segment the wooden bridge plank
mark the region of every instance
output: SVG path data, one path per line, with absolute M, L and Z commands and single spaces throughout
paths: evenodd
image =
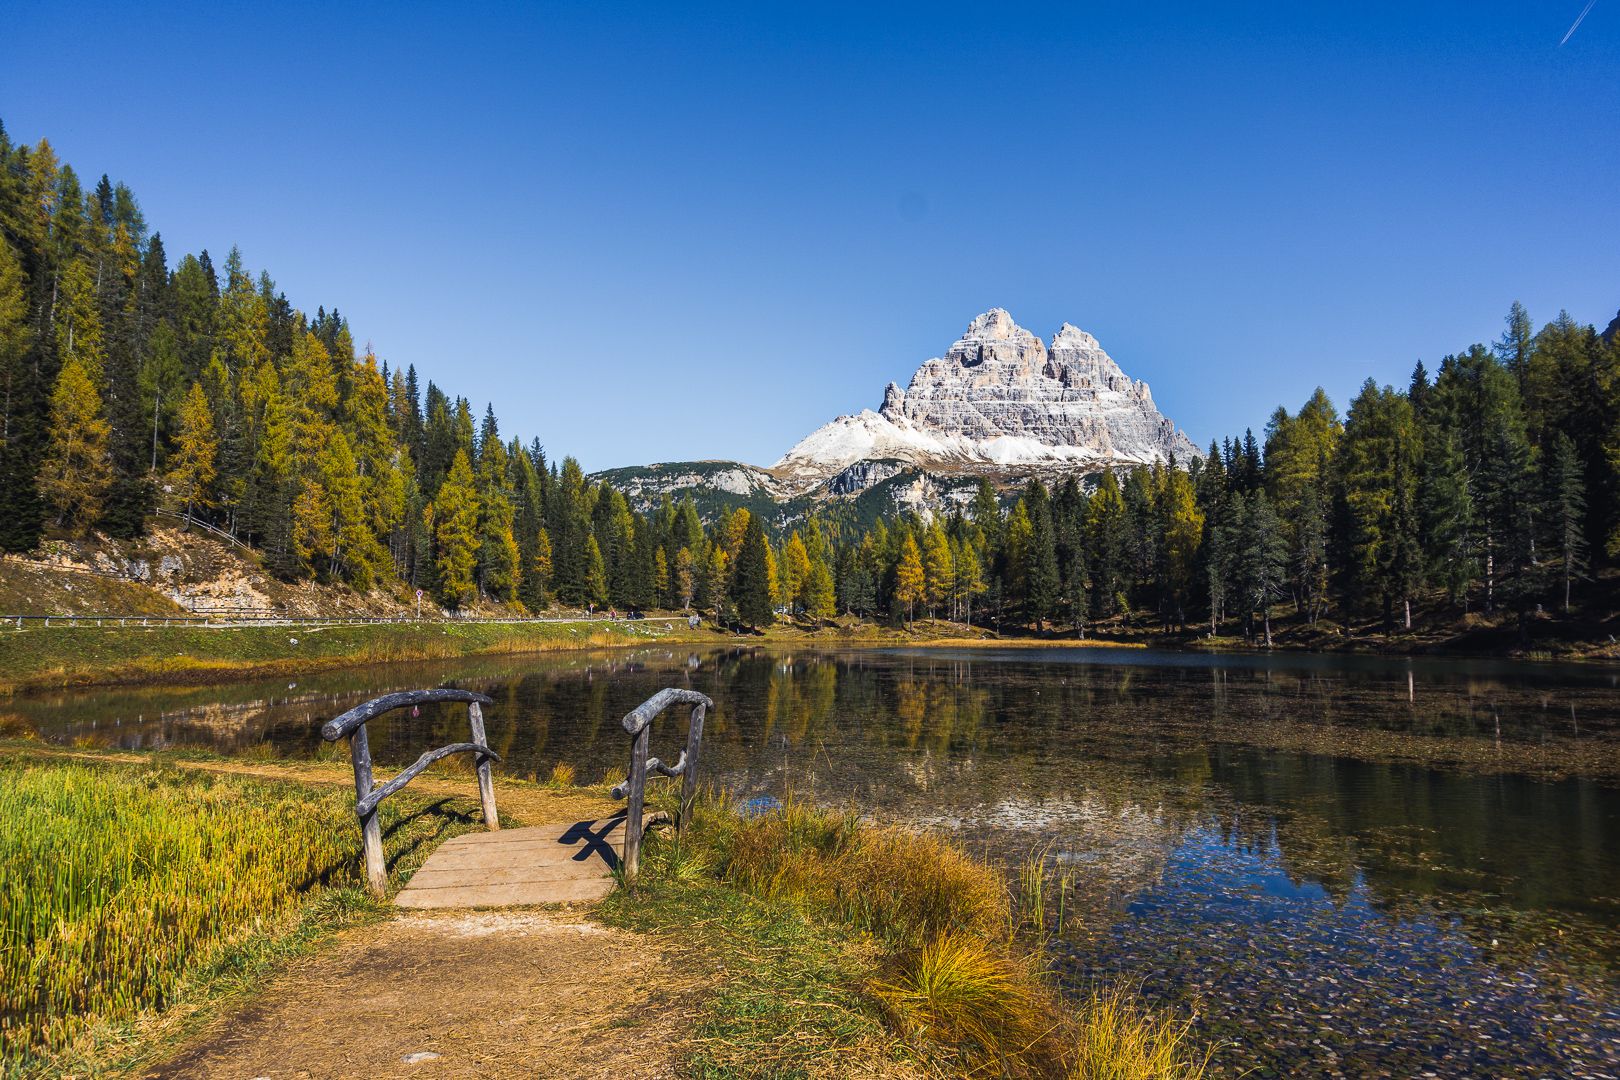
M 418 909 L 429 908 L 496 907 L 585 902 L 599 900 L 611 893 L 615 886 L 612 878 L 601 878 L 505 885 L 473 885 L 451 888 L 417 889 L 406 888 L 399 893 L 395 901 L 398 907 Z
M 612 872 L 624 853 L 624 817 L 574 822 L 459 836 L 441 844 L 397 895 L 396 905 L 407 908 L 482 907 L 578 902 L 601 899 L 615 887 Z

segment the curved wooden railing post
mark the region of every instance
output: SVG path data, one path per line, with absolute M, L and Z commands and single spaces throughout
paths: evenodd
M 381 840 L 380 824 L 376 808 L 372 807 L 369 811 L 360 814 L 364 859 L 368 886 L 375 895 L 381 896 L 386 893 L 386 868 Z M 372 794 L 374 787 L 372 764 L 369 748 L 369 741 L 365 726 L 361 723 L 350 737 L 351 757 L 357 793 L 357 807 Z
M 631 762 L 626 781 L 612 790 L 613 798 L 628 798 L 622 866 L 625 885 L 633 885 L 639 870 L 639 853 L 643 835 L 646 778 L 649 773 L 682 778 L 681 814 L 677 829 L 685 831 L 696 793 L 696 771 L 704 720 L 713 703 L 707 696 L 692 690 L 669 688 L 660 691 L 623 718 L 622 725 L 631 737 Z M 665 765 L 658 759 L 649 757 L 650 727 L 653 719 L 674 704 L 692 704 L 685 749 L 674 766 Z
M 500 828 L 495 802 L 491 765 L 491 754 L 479 754 L 476 759 L 476 768 L 483 816 L 487 828 L 494 832 Z M 473 744 L 487 747 L 487 743 L 481 705 L 477 700 L 468 704 L 469 724 Z
M 490 697 L 469 691 L 450 689 L 426 690 L 397 692 L 368 701 L 330 720 L 320 729 L 327 742 L 348 736 L 356 787 L 356 814 L 360 821 L 368 887 L 378 897 L 386 895 L 387 881 L 378 810 L 382 801 L 402 788 L 434 762 L 456 753 L 474 753 L 485 825 L 493 831 L 499 828 L 489 761 L 500 759 L 487 745 L 481 706 L 494 703 Z M 465 702 L 468 706 L 471 742 L 453 744 L 424 752 L 417 761 L 381 785 L 375 785 L 366 722 L 393 709 L 439 702 Z

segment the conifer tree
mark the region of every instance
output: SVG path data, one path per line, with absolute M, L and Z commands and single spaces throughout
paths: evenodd
M 1546 458 L 1545 474 L 1542 486 L 1547 502 L 1542 518 L 1548 524 L 1548 549 L 1555 560 L 1562 587 L 1562 610 L 1570 612 L 1572 584 L 1585 576 L 1588 549 L 1585 531 L 1586 505 L 1584 478 L 1573 441 L 1562 432 L 1557 432 Z
M 914 623 L 916 605 L 927 599 L 926 575 L 918 545 L 908 529 L 902 541 L 895 573 L 894 599 L 897 603 L 905 605 L 908 621 Z
M 955 580 L 955 569 L 949 541 L 937 518 L 926 532 L 922 551 L 925 579 L 925 592 L 931 618 L 935 616 L 937 608 L 950 602 L 953 595 Z
M 696 566 L 692 546 L 682 546 L 677 551 L 671 583 L 671 588 L 680 608 L 684 610 L 690 610 L 695 596 L 697 583 Z
M 794 606 L 805 606 L 805 585 L 810 572 L 810 557 L 801 536 L 795 530 L 783 546 L 782 556 L 778 561 L 779 584 L 780 594 L 777 599 L 783 606 L 787 606 L 791 611 Z
M 1271 648 L 1273 644 L 1270 620 L 1270 605 L 1281 593 L 1287 574 L 1287 544 L 1280 532 L 1280 524 L 1263 489 L 1257 488 L 1254 493 L 1243 500 L 1246 508 L 1242 549 L 1239 561 L 1246 620 L 1256 609 L 1261 613 L 1266 647 Z
M 179 412 L 179 430 L 166 481 L 188 518 L 199 507 L 210 503 L 209 489 L 215 476 L 216 439 L 212 416 L 205 393 L 200 384 L 194 382 L 181 404 Z
M 475 575 L 478 555 L 478 496 L 472 469 L 465 450 L 458 449 L 433 503 L 439 592 L 440 599 L 451 608 L 458 608 L 472 600 L 476 594 Z
M 1049 494 L 1039 479 L 1033 479 L 1027 484 L 1024 498 L 1030 521 L 1031 535 L 1025 584 L 1028 617 L 1039 627 L 1051 616 L 1058 596 L 1060 582 L 1056 556 L 1056 540 Z
M 803 601 L 805 612 L 811 619 L 820 620 L 833 618 L 836 614 L 836 604 L 835 589 L 833 577 L 826 563 L 818 558 L 811 561 L 804 587 Z
M 112 479 L 107 453 L 109 426 L 102 415 L 101 400 L 80 356 L 71 354 L 60 370 L 51 398 L 49 443 L 39 476 L 39 491 L 56 513 L 58 523 L 82 534 L 93 524 L 100 514 L 103 499 Z
M 39 364 L 25 362 L 34 340 L 28 316 L 28 282 L 18 252 L 0 235 L 0 552 L 20 552 L 32 549 L 38 542 L 43 512 L 37 486 L 42 414 L 46 388 Z M 6 171 L 0 162 L 0 176 Z
M 538 530 L 525 582 L 526 586 L 525 602 L 534 612 L 548 607 L 553 569 L 552 547 L 548 531 L 543 527 Z
M 584 571 L 583 588 L 585 601 L 591 605 L 598 606 L 605 604 L 609 596 L 606 565 L 601 549 L 594 534 L 586 533 L 584 543 Z
M 987 587 L 979 554 L 974 545 L 971 537 L 964 537 L 958 541 L 953 541 L 952 566 L 954 575 L 953 590 L 960 603 L 963 623 L 972 626 L 973 600 L 984 593 Z
M 759 628 L 770 625 L 774 620 L 772 605 L 771 556 L 761 521 L 755 515 L 748 515 L 745 531 L 739 545 L 734 568 L 731 595 L 739 621 L 750 627 Z M 737 516 L 742 516 L 747 511 L 739 511 Z

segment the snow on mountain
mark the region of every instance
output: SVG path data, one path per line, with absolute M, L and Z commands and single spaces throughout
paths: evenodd
M 892 460 L 945 471 L 1048 471 L 1190 459 L 1200 454 L 1191 441 L 1155 408 L 1147 383 L 1130 379 L 1091 335 L 1065 322 L 1049 346 L 998 308 L 978 316 L 946 354 L 923 362 L 904 391 L 890 383 L 881 408 L 839 417 L 797 443 L 771 470 L 793 489 L 808 489 L 863 461 Z

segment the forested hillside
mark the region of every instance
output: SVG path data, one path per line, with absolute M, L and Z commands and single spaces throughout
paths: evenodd
M 488 599 L 538 610 L 550 604 L 699 607 L 758 626 L 784 606 L 818 619 L 842 611 L 897 619 L 923 612 L 1002 625 L 1076 626 L 1135 611 L 1167 627 L 1238 620 L 1263 632 L 1268 611 L 1285 602 L 1302 622 L 1368 615 L 1402 627 L 1416 600 L 1437 611 L 1532 614 L 1579 608 L 1596 564 L 1620 555 L 1620 342 L 1564 315 L 1538 330 L 1516 304 L 1500 341 L 1443 358 L 1432 378 L 1421 364 L 1403 390 L 1367 383 L 1342 418 L 1320 390 L 1294 414 L 1279 408 L 1264 431 L 1210 446 L 1208 460 L 1069 479 L 1052 490 L 1034 480 L 1014 499 L 984 483 L 971 503 L 928 518 L 900 514 L 867 529 L 838 505 L 725 511 L 705 521 L 688 501 L 634 513 L 619 490 L 586 477 L 574 460 L 551 461 L 538 441 L 504 437 L 496 415 L 357 348 L 338 308 L 296 311 L 266 272 L 252 273 L 234 248 L 218 267 L 206 251 L 171 259 L 129 189 L 104 177 L 87 187 L 47 144 L 15 145 L 0 131 L 0 550 L 28 553 L 50 536 L 138 537 L 159 509 L 213 525 L 252 546 L 274 575 L 396 590 L 420 587 L 452 610 Z

